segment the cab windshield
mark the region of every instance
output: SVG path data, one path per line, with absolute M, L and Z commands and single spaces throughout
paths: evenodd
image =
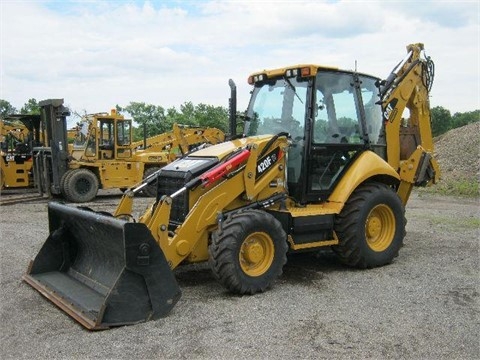
M 297 137 L 303 137 L 304 129 L 305 112 L 307 100 L 307 95 L 308 79 L 299 80 L 295 78 L 279 78 L 273 80 L 256 84 L 246 113 L 247 119 L 250 120 L 247 136 L 271 134 L 272 135 L 282 132 L 288 132 L 294 140 Z

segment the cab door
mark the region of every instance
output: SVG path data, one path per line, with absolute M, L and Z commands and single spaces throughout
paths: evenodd
M 305 198 L 305 202 L 324 202 L 332 192 L 344 173 L 360 153 L 372 147 L 372 142 L 377 143 L 382 125 L 380 105 L 374 104 L 378 91 L 375 85 L 375 78 L 364 76 L 352 73 L 336 71 L 319 71 L 315 80 L 313 99 L 313 110 L 311 128 L 311 135 L 308 148 Z M 374 105 L 367 115 L 365 110 L 364 103 L 368 103 Z

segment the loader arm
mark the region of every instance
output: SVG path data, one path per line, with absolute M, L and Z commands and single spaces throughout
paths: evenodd
M 194 188 L 196 182 L 199 187 L 212 188 L 204 193 L 190 210 L 182 225 L 177 228 L 173 235 L 169 235 L 168 228 L 173 197 L 179 195 L 180 191 L 170 196 L 166 196 L 160 200 L 152 214 L 151 209 L 139 220 L 146 224 L 162 250 L 171 268 L 175 268 L 190 255 L 193 250 L 198 246 L 200 241 L 208 241 L 208 230 L 217 226 L 219 214 L 226 210 L 239 198 L 246 199 L 250 202 L 257 198 L 260 193 L 276 178 L 283 178 L 285 169 L 285 154 L 288 147 L 285 137 L 279 137 L 269 148 L 279 150 L 275 156 L 276 162 L 262 173 L 260 177 L 256 173 L 259 162 L 266 158 L 264 148 L 265 150 L 266 140 L 259 146 L 255 144 L 237 154 L 226 163 L 222 163 L 193 181 L 183 191 L 189 191 L 190 186 Z M 278 192 L 285 192 L 285 188 L 279 185 Z M 208 254 L 203 254 L 206 258 L 196 259 L 200 261 L 208 259 Z
M 146 139 L 145 144 L 149 151 L 165 151 L 167 147 L 170 149 L 180 148 L 182 153 L 187 153 L 191 144 L 204 143 L 216 144 L 224 141 L 225 137 L 224 133 L 220 130 L 215 128 L 187 127 L 179 125 L 175 123 L 173 126 L 172 130 Z M 136 149 L 144 146 L 144 140 L 133 142 L 131 146 L 132 149 Z
M 434 184 L 439 180 L 440 174 L 439 167 L 433 156 L 433 141 L 431 127 L 431 118 L 429 100 L 429 93 L 433 80 L 433 63 L 428 57 L 422 58 L 424 47 L 422 43 L 407 45 L 407 56 L 392 72 L 388 78 L 380 86 L 381 103 L 385 125 L 387 149 L 387 161 L 399 173 L 401 180 L 398 190 L 398 194 L 405 205 L 414 186 L 424 186 Z M 408 115 L 408 119 L 403 117 Z
M 169 131 L 164 133 L 153 136 L 146 139 L 146 147 L 156 146 L 159 148 L 163 148 L 173 142 L 175 138 L 173 131 Z M 141 141 L 132 142 L 131 147 L 132 149 L 136 149 L 144 146 L 144 140 L 139 140 Z M 174 126 L 178 126 L 175 123 Z

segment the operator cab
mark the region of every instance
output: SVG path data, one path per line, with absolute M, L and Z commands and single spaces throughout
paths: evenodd
M 94 123 L 89 132 L 87 141 L 85 155 L 92 158 L 98 158 L 98 160 L 108 160 L 124 158 L 129 158 L 133 155 L 130 147 L 132 136 L 132 121 L 129 119 L 124 119 L 123 116 L 117 116 L 116 111 L 112 109 L 111 114 L 96 114 L 91 117 L 90 121 Z
M 287 168 L 288 190 L 291 196 L 299 203 L 323 202 L 328 198 L 342 174 L 359 154 L 367 149 L 372 150 L 385 159 L 386 149 L 381 107 L 377 102 L 379 92 L 376 84 L 379 79 L 368 75 L 312 65 L 301 65 L 294 67 L 263 72 L 252 75 L 248 82 L 253 85 L 252 95 L 246 113 L 246 135 L 250 136 L 286 132 L 290 133 L 291 145 L 288 153 Z

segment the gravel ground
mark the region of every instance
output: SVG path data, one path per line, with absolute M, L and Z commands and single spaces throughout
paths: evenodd
M 175 273 L 184 295 L 167 318 L 137 325 L 90 333 L 21 280 L 29 261 L 36 255 L 48 234 L 46 202 L 33 202 L 0 207 L 1 323 L 1 338 L 0 356 L 4 359 L 80 359 L 93 358 L 128 359 L 341 359 L 476 359 L 480 358 L 479 255 L 479 201 L 414 194 L 407 207 L 407 236 L 399 257 L 391 265 L 371 270 L 353 270 L 342 266 L 329 251 L 314 256 L 304 254 L 289 257 L 284 274 L 271 291 L 253 296 L 232 296 L 216 283 L 207 266 L 199 265 L 179 269 Z M 91 206 L 98 210 L 113 210 L 120 196 L 100 196 Z

